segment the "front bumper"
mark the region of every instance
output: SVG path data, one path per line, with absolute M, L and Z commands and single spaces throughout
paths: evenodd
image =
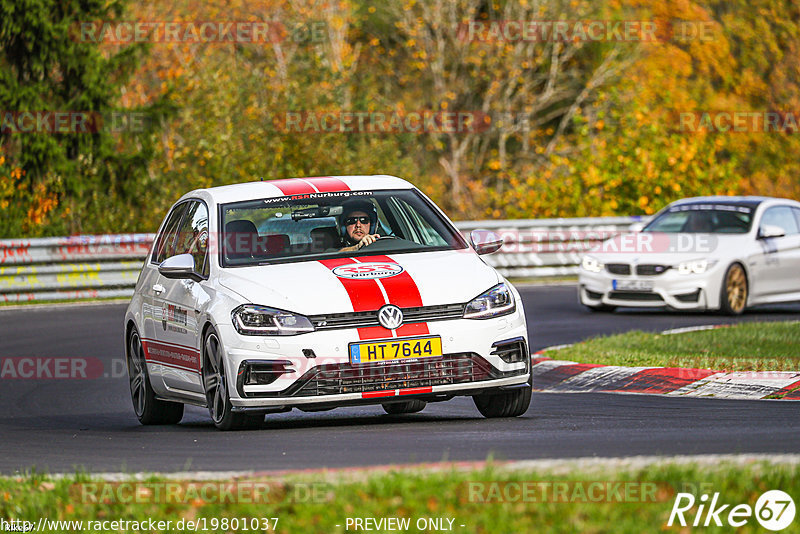
M 368 392 L 318 396 L 296 397 L 244 399 L 231 400 L 234 411 L 257 411 L 262 408 L 274 409 L 279 408 L 304 407 L 335 407 L 353 405 L 376 404 L 404 399 L 419 398 L 423 400 L 437 400 L 436 397 L 448 398 L 461 395 L 473 395 L 489 389 L 510 389 L 516 386 L 529 386 L 529 371 L 522 375 L 501 379 L 460 384 L 442 385 L 414 388 L 407 388 L 383 390 Z
M 704 273 L 682 275 L 671 269 L 662 274 L 653 276 L 611 274 L 604 270 L 598 273 L 589 272 L 581 268 L 579 275 L 579 299 L 582 304 L 592 307 L 600 306 L 637 307 L 653 308 L 666 306 L 678 310 L 700 310 L 715 309 L 719 307 L 719 293 L 724 273 L 718 264 Z M 652 289 L 645 291 L 620 289 L 619 282 L 640 282 L 652 284 Z M 618 287 L 613 287 L 616 279 Z
M 395 360 L 368 364 L 350 364 L 348 347 L 350 343 L 359 341 L 358 331 L 354 329 L 320 331 L 296 336 L 276 337 L 243 336 L 227 325 L 218 326 L 226 352 L 231 402 L 236 410 L 277 409 L 299 406 L 311 407 L 379 403 L 402 397 L 430 398 L 477 394 L 482 390 L 527 385 L 530 375 L 530 361 L 524 312 L 521 306 L 512 314 L 494 319 L 480 320 L 454 319 L 427 323 L 428 335 L 441 337 L 443 357 Z M 242 371 L 253 365 L 269 365 L 277 363 L 291 372 L 280 373 L 270 384 L 244 384 Z M 514 343 L 520 344 L 519 357 L 511 357 L 503 351 Z

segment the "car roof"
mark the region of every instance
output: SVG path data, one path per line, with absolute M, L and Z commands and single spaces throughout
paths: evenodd
M 333 176 L 279 179 L 236 184 L 194 190 L 182 196 L 181 200 L 192 197 L 199 197 L 209 198 L 218 204 L 222 204 L 264 198 L 269 198 L 321 192 L 335 192 L 353 190 L 363 191 L 368 190 L 413 189 L 413 184 L 398 177 L 387 175 L 352 175 L 350 176 Z
M 716 203 L 730 205 L 735 205 L 748 207 L 754 209 L 764 202 L 777 201 L 782 201 L 797 204 L 795 200 L 782 198 L 759 196 L 705 196 L 701 197 L 692 197 L 679 200 L 672 203 L 671 206 L 708 203 Z

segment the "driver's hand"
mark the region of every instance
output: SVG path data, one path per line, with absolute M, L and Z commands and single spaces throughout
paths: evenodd
M 380 234 L 368 234 L 361 239 L 357 245 L 357 249 L 360 249 L 373 243 L 380 238 Z

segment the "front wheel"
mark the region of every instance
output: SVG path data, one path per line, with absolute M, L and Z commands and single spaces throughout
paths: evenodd
M 128 341 L 128 371 L 131 396 L 136 416 L 142 425 L 166 425 L 177 424 L 183 417 L 184 407 L 182 403 L 167 402 L 157 399 L 151 385 L 144 355 L 143 346 L 137 330 L 133 328 Z
M 218 336 L 212 328 L 206 335 L 204 344 L 203 365 L 202 375 L 205 394 L 210 415 L 216 427 L 221 430 L 237 430 L 254 427 L 263 422 L 263 415 L 251 415 L 233 412 L 233 407 L 230 400 L 225 362 L 224 351 Z
M 748 294 L 748 282 L 743 266 L 738 263 L 734 263 L 727 270 L 724 278 L 720 298 L 720 307 L 723 313 L 730 315 L 740 315 L 745 310 Z
M 525 413 L 528 409 L 530 404 L 532 392 L 532 388 L 526 386 L 525 388 L 506 391 L 493 392 L 489 392 L 473 396 L 473 400 L 478 411 L 486 418 L 516 417 Z
M 409 401 L 393 403 L 386 403 L 382 404 L 383 409 L 385 410 L 387 414 L 394 415 L 417 413 L 423 410 L 427 404 L 425 401 L 415 399 Z

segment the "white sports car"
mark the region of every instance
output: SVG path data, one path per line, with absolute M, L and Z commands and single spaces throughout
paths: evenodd
M 391 414 L 418 412 L 429 402 L 447 400 L 458 395 L 472 396 L 479 411 L 486 417 L 520 416 L 527 410 L 531 399 L 530 364 L 525 316 L 518 291 L 478 256 L 498 250 L 503 241 L 490 232 L 472 232 L 469 245 L 439 208 L 408 182 L 391 176 L 351 176 L 276 180 L 196 190 L 184 195 L 169 211 L 146 260 L 125 317 L 125 343 L 133 405 L 142 424 L 174 424 L 181 420 L 185 403 L 207 407 L 217 428 L 241 428 L 261 423 L 265 414 L 292 410 L 319 411 L 347 405 L 380 404 Z
M 800 203 L 792 200 L 762 197 L 695 197 L 681 200 L 671 204 L 655 215 L 640 232 L 620 235 L 606 241 L 583 257 L 579 275 L 579 300 L 593 311 L 612 311 L 617 307 L 667 307 L 678 310 L 719 310 L 728 314 L 741 314 L 748 306 L 800 300 Z

